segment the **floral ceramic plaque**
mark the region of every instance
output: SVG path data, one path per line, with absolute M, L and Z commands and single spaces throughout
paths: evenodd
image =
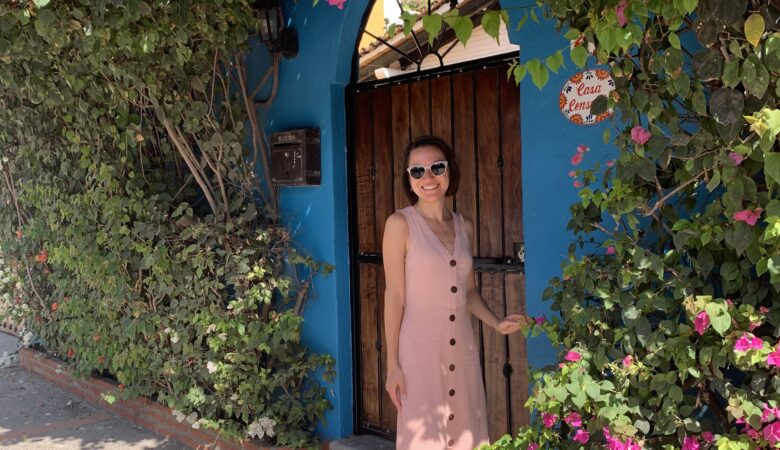
M 591 103 L 599 96 L 603 95 L 608 96 L 614 89 L 614 82 L 607 70 L 596 69 L 579 72 L 572 76 L 564 85 L 559 96 L 559 107 L 564 116 L 575 124 L 590 125 L 598 123 L 611 116 L 613 112 L 612 108 L 599 115 L 591 115 Z

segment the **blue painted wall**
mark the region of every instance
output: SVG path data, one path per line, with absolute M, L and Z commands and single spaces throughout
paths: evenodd
M 323 4 L 313 8 L 311 1 L 285 2 L 287 16 L 300 35 L 300 54 L 294 59 L 281 61 L 279 93 L 272 107 L 263 113 L 268 132 L 303 127 L 319 127 L 322 132 L 322 185 L 316 188 L 282 188 L 280 202 L 283 216 L 301 247 L 315 258 L 336 265 L 335 273 L 315 280 L 315 299 L 306 305 L 303 340 L 313 351 L 331 354 L 336 360 L 337 379 L 326 386 L 335 408 L 326 415 L 327 424 L 320 424 L 319 431 L 325 440 L 348 436 L 353 432 L 354 415 L 348 236 L 348 191 L 345 89 L 350 80 L 354 49 L 363 15 L 369 0 L 348 0 L 343 11 Z M 523 158 L 524 231 L 526 242 L 526 294 L 529 315 L 549 314 L 547 305 L 541 302 L 541 294 L 550 278 L 560 273 L 560 266 L 572 237 L 566 231 L 569 205 L 578 199 L 567 173 L 571 168 L 570 159 L 580 143 L 592 148 L 582 165 L 613 158 L 614 150 L 602 144 L 603 125 L 586 127 L 572 124 L 558 110 L 558 94 L 563 84 L 577 70 L 569 61 L 566 68 L 551 77 L 548 86 L 540 91 L 527 79 L 521 86 L 521 127 Z M 510 32 L 510 39 L 521 46 L 521 61 L 536 57 L 543 58 L 569 44 L 555 32 L 552 22 L 539 24 L 529 21 L 521 31 Z M 529 362 L 534 368 L 554 362 L 554 353 L 542 337 L 528 342 Z M 252 57 L 251 74 L 256 80 L 270 64 L 267 53 L 260 48 Z M 504 0 L 501 6 L 509 8 L 523 6 L 524 0 Z M 511 12 L 513 24 L 520 19 L 524 10 L 516 9 Z
M 558 108 L 558 96 L 562 87 L 571 76 L 580 70 L 568 58 L 569 42 L 556 31 L 553 21 L 545 21 L 540 14 L 541 24 L 528 20 L 520 32 L 510 29 L 510 40 L 520 46 L 520 62 L 536 58 L 543 59 L 563 48 L 566 67 L 556 74 L 551 72 L 548 84 L 540 91 L 527 76 L 521 84 L 521 118 L 523 189 L 523 219 L 526 253 L 526 299 L 528 315 L 549 315 L 549 304 L 540 300 L 550 278 L 561 275 L 560 265 L 566 257 L 568 245 L 575 239 L 566 229 L 569 218 L 569 206 L 578 201 L 577 193 L 567 173 L 574 168 L 570 161 L 578 145 L 584 144 L 592 148 L 578 167 L 588 167 L 597 161 L 605 162 L 618 154 L 612 145 L 604 145 L 602 136 L 609 122 L 588 126 L 576 125 L 564 117 Z M 556 354 L 545 337 L 530 338 L 527 345 L 530 366 L 537 368 L 556 362 Z M 502 7 L 510 10 L 510 23 L 516 24 L 527 10 L 519 8 L 529 3 L 523 0 L 501 0 Z

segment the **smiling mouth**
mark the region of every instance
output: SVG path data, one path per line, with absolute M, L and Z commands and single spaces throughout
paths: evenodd
M 438 188 L 438 185 L 435 185 L 431 186 L 421 186 L 421 190 L 428 191 L 434 190 L 434 189 Z

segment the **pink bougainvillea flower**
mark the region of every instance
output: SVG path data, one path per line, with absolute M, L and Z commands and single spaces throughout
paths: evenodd
M 763 211 L 763 208 L 756 208 L 753 210 L 748 209 L 736 212 L 732 215 L 732 219 L 736 221 L 743 221 L 752 226 L 755 226 Z
M 608 246 L 606 249 L 606 254 L 609 255 L 615 255 L 616 251 L 614 246 Z
M 763 428 L 763 434 L 765 439 L 773 446 L 779 442 L 780 442 L 780 422 L 776 421 L 770 424 Z
M 583 154 L 589 151 L 590 149 L 589 147 L 584 145 L 585 144 L 580 144 L 577 148 L 577 153 L 582 154 Z
M 540 326 L 544 324 L 546 321 L 546 317 L 544 316 L 538 316 L 534 318 L 535 323 Z
M 734 306 L 734 302 L 730 299 L 726 299 L 726 302 L 729 308 L 733 307 Z
M 68 349 L 67 353 L 67 357 L 69 358 L 73 358 L 75 354 L 75 351 L 72 347 Z
M 754 331 L 754 330 L 762 325 L 762 322 L 758 321 L 759 322 L 751 322 L 749 325 L 749 331 Z
M 757 440 L 760 436 L 759 432 L 751 427 L 748 426 L 745 431 L 745 432 L 751 439 L 756 440 Z
M 586 444 L 589 440 L 590 436 L 588 432 L 584 430 L 580 429 L 578 429 L 572 439 L 583 444 Z
M 628 22 L 625 12 L 625 10 L 628 5 L 626 0 L 621 0 L 619 4 L 615 6 L 615 11 L 618 23 L 622 29 Z
M 750 336 L 746 333 L 737 340 L 734 349 L 739 352 L 745 352 L 752 349 L 756 350 L 760 350 L 763 346 L 763 341 L 761 338 L 750 335 Z
M 532 443 L 530 444 L 529 444 L 526 450 L 537 450 L 539 449 L 539 445 L 536 443 Z
M 576 351 L 568 351 L 564 359 L 567 361 L 574 362 L 580 361 L 582 357 L 580 353 Z
M 573 412 L 566 416 L 564 420 L 567 424 L 575 428 L 578 428 L 582 426 L 582 420 L 580 414 L 576 412 Z
M 707 311 L 703 311 L 698 314 L 694 320 L 694 326 L 696 331 L 699 335 L 703 335 L 709 327 L 711 323 L 710 316 L 705 312 Z
M 574 188 L 582 188 L 583 186 L 582 182 L 580 180 L 576 180 L 572 183 Z
M 780 418 L 780 409 L 773 407 L 765 406 L 762 415 L 762 422 L 769 422 L 775 419 Z
M 697 438 L 695 437 L 685 437 L 683 442 L 682 449 L 683 450 L 699 450 L 700 448 L 700 444 Z
M 583 154 L 581 153 L 577 153 L 571 157 L 571 164 L 573 165 L 577 165 L 581 163 L 583 159 Z
M 708 444 L 713 442 L 714 440 L 714 436 L 712 432 L 706 431 L 702 433 L 702 439 Z
M 728 156 L 731 159 L 735 166 L 740 166 L 745 159 L 745 157 L 744 156 L 738 153 L 734 152 L 730 152 Z
M 633 358 L 631 355 L 627 355 L 622 361 L 622 363 L 624 368 L 628 368 L 632 366 L 633 364 Z
M 768 366 L 780 367 L 780 350 L 776 349 L 774 351 L 767 356 L 767 362 Z
M 637 144 L 642 145 L 646 143 L 652 136 L 650 132 L 638 124 L 631 129 L 631 137 L 633 141 Z
M 576 171 L 572 170 L 568 172 L 568 176 L 572 178 L 576 177 L 577 175 L 576 176 Z
M 331 6 L 337 6 L 338 8 L 339 9 L 343 9 L 346 2 L 346 0 L 327 0 L 328 4 Z
M 760 306 L 759 309 L 760 312 L 764 314 L 768 313 L 769 311 L 769 309 L 768 308 L 764 306 Z
M 613 167 L 615 164 L 615 160 L 609 160 L 611 161 L 607 161 L 606 164 L 609 167 Z
M 51 310 L 52 312 L 57 311 L 58 307 L 58 302 L 57 304 L 56 302 L 51 304 Z
M 557 421 L 557 415 L 556 415 L 552 413 L 543 413 L 542 416 L 543 423 L 546 428 L 552 428 L 553 426 Z

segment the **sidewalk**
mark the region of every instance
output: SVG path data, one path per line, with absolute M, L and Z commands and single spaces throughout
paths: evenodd
M 159 449 L 176 450 L 189 448 L 174 441 L 159 437 L 147 430 L 129 423 L 111 413 L 92 406 L 78 398 L 15 366 L 0 368 L 0 448 L 24 450 L 63 449 L 105 449 L 126 450 Z M 5 351 L 11 353 L 16 350 L 18 340 L 14 337 L 0 332 L 0 356 Z

